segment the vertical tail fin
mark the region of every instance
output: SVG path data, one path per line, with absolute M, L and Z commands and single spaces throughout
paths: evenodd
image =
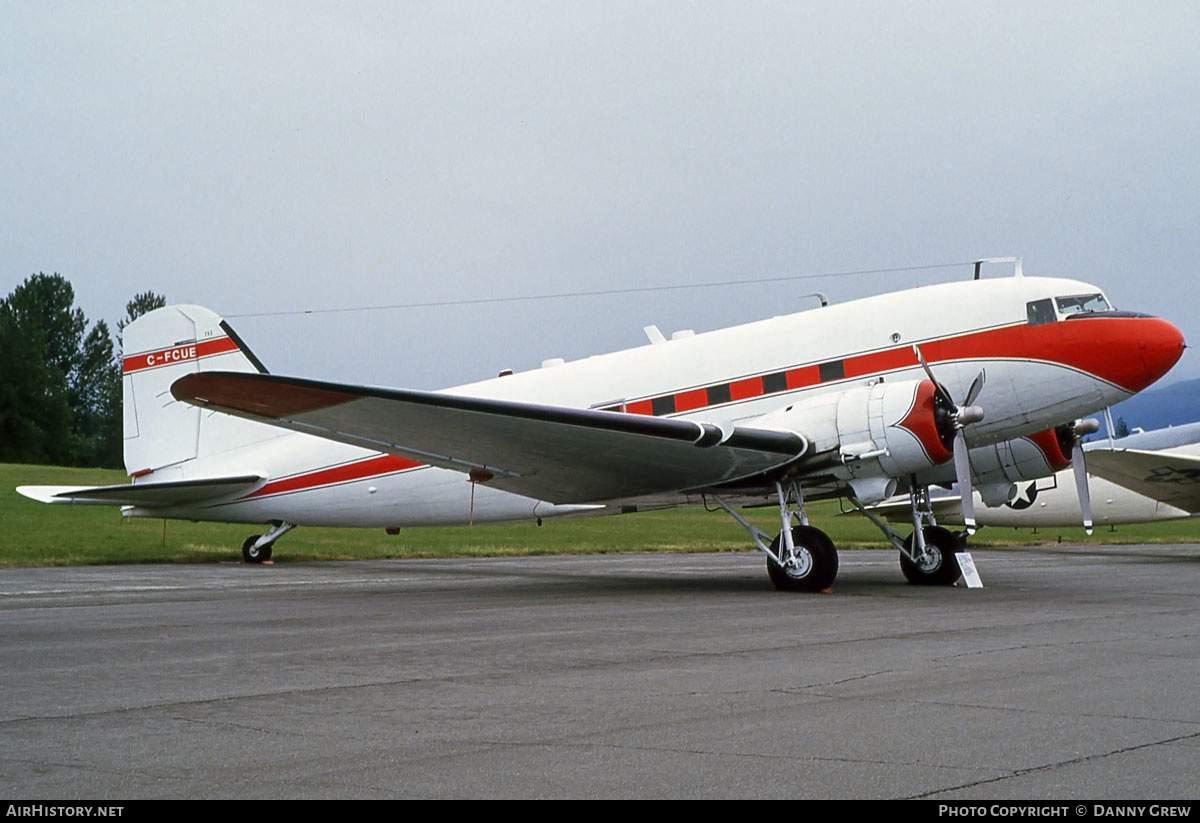
M 208 456 L 280 435 L 277 429 L 226 415 L 217 415 L 174 400 L 169 391 L 171 384 L 187 374 L 209 370 L 267 372 L 263 366 L 222 318 L 202 307 L 187 305 L 161 307 L 138 318 L 124 329 L 123 344 L 124 463 L 128 472 L 135 477 L 196 458 Z

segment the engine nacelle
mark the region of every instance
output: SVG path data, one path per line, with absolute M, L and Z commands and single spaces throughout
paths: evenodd
M 868 503 L 884 499 L 896 490 L 895 479 L 926 470 L 952 459 L 953 408 L 945 407 L 931 380 L 907 380 L 874 384 L 816 396 L 760 418 L 754 425 L 786 429 L 797 432 L 810 441 L 810 453 L 824 456 L 829 464 L 830 473 L 850 484 L 861 502 Z
M 970 449 L 970 461 L 973 475 L 977 485 L 1010 485 L 1014 483 L 1048 476 L 1068 467 L 1070 463 L 1071 444 L 1067 442 L 1065 450 L 1054 430 L 1046 430 L 1032 435 Z
M 1066 424 L 1023 437 L 970 449 L 969 457 L 976 490 L 980 492 L 986 506 L 993 507 L 1002 505 L 1012 499 L 1017 483 L 1049 476 L 1070 466 L 1072 450 L 1081 435 L 1095 431 L 1096 423 L 1092 419 Z M 931 483 L 949 483 L 954 481 L 954 473 L 942 467 L 921 473 L 918 480 Z

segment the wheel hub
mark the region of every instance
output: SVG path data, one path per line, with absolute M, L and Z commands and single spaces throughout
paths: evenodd
M 806 576 L 811 572 L 813 565 L 812 554 L 806 549 L 797 545 L 794 550 L 791 557 L 786 560 L 784 568 L 789 577 L 802 578 Z
M 917 566 L 922 572 L 929 573 L 936 571 L 941 564 L 942 560 L 941 553 L 937 549 L 927 545 L 924 554 L 917 557 Z

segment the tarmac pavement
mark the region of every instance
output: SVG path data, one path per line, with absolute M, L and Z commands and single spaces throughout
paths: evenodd
M 1200 795 L 1200 545 L 973 550 L 985 589 L 907 586 L 891 551 L 845 551 L 832 595 L 774 593 L 758 553 L 676 554 L 298 563 L 0 569 L 0 795 L 24 799 L 249 798 L 659 797 L 1193 799 Z

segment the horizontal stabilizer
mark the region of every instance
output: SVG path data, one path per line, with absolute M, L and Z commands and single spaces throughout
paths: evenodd
M 556 503 L 581 503 L 712 487 L 757 476 L 791 462 L 805 452 L 808 442 L 796 433 L 771 429 L 729 428 L 688 420 L 417 391 L 354 386 L 259 374 L 204 372 L 181 378 L 170 389 L 178 400 L 348 444 L 373 449 L 461 472 L 492 487 Z
M 1193 513 L 1200 512 L 1200 457 L 1164 452 L 1143 451 L 1130 449 L 1112 450 L 1097 448 L 1087 451 L 1086 460 L 1089 472 L 1150 498 Z
M 129 505 L 150 508 L 192 504 L 233 494 L 252 488 L 264 479 L 257 475 L 240 476 L 106 486 L 80 487 L 50 486 L 21 486 L 16 489 L 22 495 L 41 502 L 56 504 L 108 505 Z

